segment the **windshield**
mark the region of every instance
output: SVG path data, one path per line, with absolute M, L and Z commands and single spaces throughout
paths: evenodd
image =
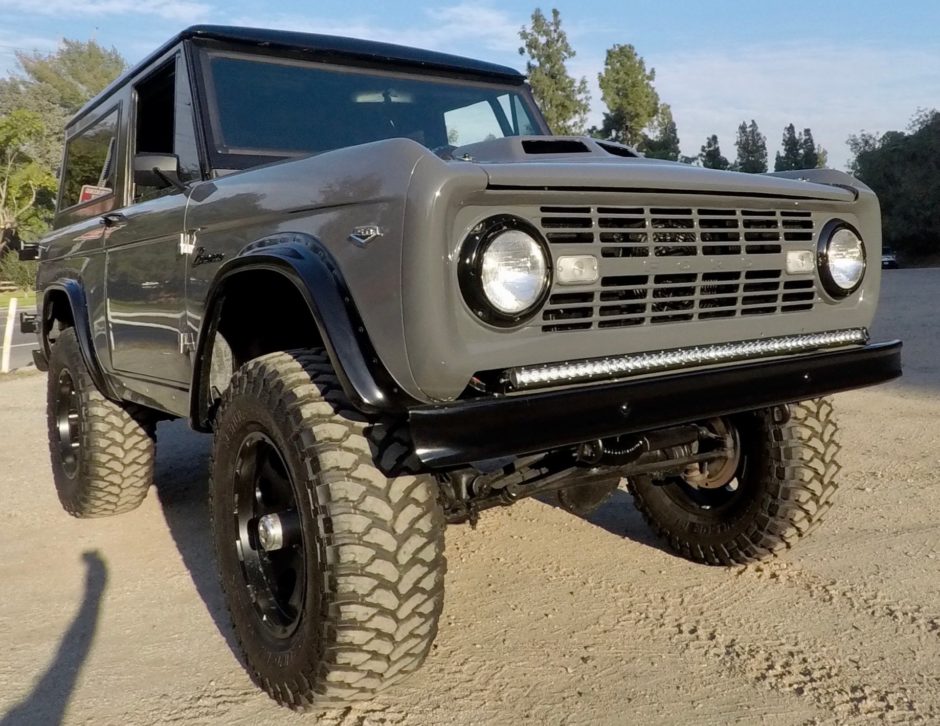
M 277 157 L 301 156 L 391 138 L 409 138 L 434 150 L 508 136 L 542 134 L 525 97 L 517 87 L 444 78 L 410 76 L 263 56 L 228 53 L 207 53 L 205 67 L 213 145 L 217 154 Z

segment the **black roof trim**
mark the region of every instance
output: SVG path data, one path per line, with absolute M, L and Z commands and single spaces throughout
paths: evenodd
M 429 70 L 463 74 L 515 84 L 524 83 L 525 76 L 509 67 L 449 54 L 369 40 L 280 30 L 216 25 L 194 25 L 182 31 L 121 76 L 83 107 L 69 122 L 69 126 L 125 83 L 128 78 L 136 75 L 177 44 L 188 39 L 205 39 L 259 47 L 299 51 L 320 58 L 340 59 L 345 58 L 379 64 L 386 63 Z

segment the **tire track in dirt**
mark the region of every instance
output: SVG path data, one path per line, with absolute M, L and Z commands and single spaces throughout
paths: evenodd
M 171 709 L 167 709 L 166 701 L 161 700 L 148 710 L 148 723 L 171 725 L 216 723 L 227 714 L 252 701 L 268 702 L 267 697 L 252 688 L 228 687 L 215 682 L 211 682 L 197 692 L 181 701 L 177 700 Z M 306 721 L 317 726 L 395 726 L 406 721 L 408 714 L 388 707 L 378 702 L 351 705 L 346 707 L 313 711 L 299 716 L 300 722 Z M 126 724 L 140 718 L 141 710 L 126 714 Z M 284 710 L 282 714 L 290 720 L 290 711 Z
M 864 722 L 872 719 L 897 720 L 907 723 L 935 723 L 940 714 L 931 707 L 925 709 L 915 699 L 913 687 L 906 683 L 894 683 L 894 674 L 874 669 L 872 664 L 849 658 L 834 644 L 803 636 L 796 632 L 779 635 L 760 627 L 748 636 L 715 606 L 708 594 L 714 587 L 700 586 L 685 590 L 676 598 L 664 599 L 657 611 L 652 601 L 636 613 L 635 626 L 666 634 L 675 647 L 693 659 L 715 663 L 729 675 L 782 694 L 806 699 L 824 714 L 818 723 L 839 723 Z M 776 562 L 742 569 L 738 576 L 746 576 L 746 571 L 755 568 L 774 568 Z M 727 582 L 724 589 L 741 596 L 740 589 Z
M 781 560 L 776 560 L 742 569 L 737 576 L 748 580 L 797 587 L 815 601 L 834 606 L 844 605 L 854 612 L 869 616 L 874 620 L 888 620 L 900 629 L 906 628 L 917 633 L 929 635 L 940 638 L 940 615 L 933 615 L 917 604 L 893 601 L 880 592 L 870 592 L 857 585 L 819 577 L 794 564 Z

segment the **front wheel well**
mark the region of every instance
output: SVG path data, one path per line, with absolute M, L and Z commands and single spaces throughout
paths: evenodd
M 64 290 L 50 290 L 43 301 L 43 314 L 42 333 L 44 341 L 55 342 L 49 339 L 55 335 L 55 329 L 60 328 L 74 327 L 74 314 L 68 296 Z
M 233 373 L 246 363 L 269 353 L 291 349 L 323 347 L 323 340 L 315 319 L 306 299 L 293 281 L 281 273 L 270 270 L 250 270 L 233 275 L 224 281 L 207 313 L 207 338 L 203 344 L 196 394 L 195 424 L 201 429 L 207 429 L 216 405 L 227 388 Z

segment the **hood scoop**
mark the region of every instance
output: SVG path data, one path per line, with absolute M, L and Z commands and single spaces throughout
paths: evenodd
M 588 137 L 526 136 L 528 137 L 507 137 L 461 146 L 453 150 L 450 155 L 454 159 L 485 163 L 537 161 L 592 161 L 609 160 L 613 157 L 639 158 L 639 154 L 631 148 L 612 142 L 601 142 Z

